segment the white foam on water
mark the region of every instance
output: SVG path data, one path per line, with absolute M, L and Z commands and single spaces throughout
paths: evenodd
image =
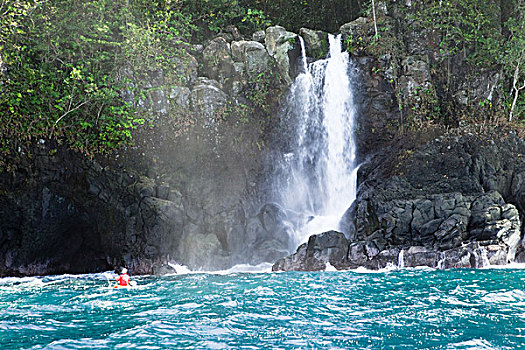
M 169 265 L 178 272 L 173 274 L 168 274 L 168 276 L 172 275 L 201 274 L 226 275 L 232 274 L 243 273 L 252 273 L 256 274 L 261 273 L 268 273 L 272 272 L 273 263 L 267 262 L 256 265 L 246 264 L 238 264 L 228 269 L 222 270 L 190 270 L 187 266 L 183 265 L 168 263 Z
M 514 262 L 504 265 L 490 265 L 483 267 L 486 269 L 525 269 L 525 263 L 518 263 Z
M 484 339 L 474 339 L 466 341 L 465 341 L 453 344 L 449 344 L 446 349 L 460 349 L 485 350 L 491 350 L 496 348 L 491 344 L 491 343 Z
M 224 302 L 218 304 L 221 306 L 228 307 L 236 307 L 238 306 L 238 302 L 234 300 L 231 300 L 229 301 Z
M 268 287 L 259 286 L 253 289 L 248 289 L 244 290 L 244 294 L 253 294 L 261 296 L 268 296 L 275 295 L 275 293 L 272 289 Z
M 335 267 L 330 264 L 330 262 L 327 262 L 325 267 L 325 271 L 333 272 L 334 271 L 338 271 Z
M 174 274 L 182 275 L 185 274 L 189 274 L 193 273 L 187 266 L 180 264 L 176 263 L 168 262 L 168 264 L 175 272 Z
M 482 298 L 485 302 L 490 303 L 511 303 L 515 305 L 525 303 L 525 292 L 521 290 L 516 290 L 501 292 L 492 292 L 485 295 Z
M 211 271 L 206 271 L 203 273 L 224 275 L 240 273 L 255 273 L 253 274 L 262 273 L 270 273 L 273 265 L 273 263 L 266 262 L 257 265 L 243 264 L 239 264 L 225 270 Z
M 394 271 L 399 270 L 397 266 L 393 264 L 389 263 L 388 263 L 386 267 L 379 269 L 376 270 L 368 269 L 365 267 L 361 266 L 354 269 L 345 270 L 357 273 L 378 274 L 382 273 L 386 273 Z
M 3 278 L 0 278 L 0 289 L 5 290 L 15 290 L 23 288 L 24 289 L 41 288 L 45 287 L 46 284 L 43 282 L 42 277 L 7 277 Z

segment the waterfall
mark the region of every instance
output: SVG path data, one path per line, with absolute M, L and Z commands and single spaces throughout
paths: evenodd
M 488 257 L 486 248 L 485 247 L 481 247 L 481 254 L 480 252 L 481 258 L 481 263 L 480 267 L 488 267 L 490 266 L 490 262 Z
M 445 269 L 445 254 L 442 252 L 440 252 L 440 258 L 437 263 L 437 268 L 440 269 Z
M 404 255 L 404 251 L 402 248 L 398 256 L 398 262 L 397 267 L 400 268 L 404 268 L 405 266 Z
M 284 155 L 281 178 L 277 189 L 282 206 L 296 218 L 293 224 L 295 231 L 294 243 L 298 244 L 304 241 L 312 234 L 338 229 L 341 217 L 355 199 L 357 171 L 355 160 L 356 149 L 354 135 L 356 110 L 353 100 L 351 72 L 353 67 L 346 52 L 342 50 L 340 36 L 336 37 L 329 35 L 329 58 L 308 64 L 303 39 L 299 37 L 302 54 L 302 72 L 296 79 L 291 87 L 286 120 L 290 123 L 293 137 L 289 153 Z

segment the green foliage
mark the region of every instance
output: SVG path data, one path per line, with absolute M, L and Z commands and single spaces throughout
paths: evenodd
M 175 2 L 172 8 L 175 8 L 181 13 L 192 18 L 193 32 L 194 39 L 201 40 L 213 33 L 217 33 L 229 25 L 233 25 L 239 29 L 243 34 L 250 34 L 255 31 L 264 29 L 271 24 L 270 20 L 261 9 L 257 9 L 251 6 L 255 1 L 221 0 L 183 0 Z
M 359 51 L 364 49 L 364 46 L 363 37 L 361 36 L 354 38 L 354 36 L 350 34 L 344 38 L 344 46 L 346 49 L 350 54 L 354 54 L 355 51 Z
M 232 23 L 245 33 L 266 28 L 271 22 L 257 5 L 259 1 L 211 0 L 58 0 L 47 1 L 27 0 L 0 0 L 0 65 L 5 68 L 0 76 L 0 113 L 4 121 L 0 125 L 0 152 L 11 153 L 40 139 L 56 139 L 59 144 L 65 144 L 88 155 L 111 152 L 115 149 L 132 142 L 133 129 L 151 122 L 145 111 L 135 108 L 138 104 L 148 100 L 148 90 L 139 83 L 152 72 L 162 72 L 163 81 L 178 84 L 185 83 L 188 60 L 186 50 L 192 39 L 203 39 Z M 262 78 L 252 84 L 256 90 L 250 97 L 254 105 L 263 106 L 266 94 Z
M 124 99 L 123 93 L 134 88 L 124 72 L 128 66 L 136 72 L 159 69 L 173 72 L 173 66 L 184 53 L 185 42 L 191 34 L 192 27 L 189 17 L 170 9 L 169 1 L 148 2 L 144 1 L 106 0 L 83 1 L 79 0 L 33 1 L 10 0 L 1 4 L 6 16 L 0 17 L 2 60 L 7 69 L 2 79 L 0 102 L 0 113 L 4 121 L 0 126 L 1 151 L 8 152 L 39 139 L 55 138 L 86 154 L 107 153 L 132 141 L 132 130 L 145 123 L 146 119 Z
M 214 117 L 216 121 L 220 122 L 224 122 L 232 124 L 236 126 L 247 124 L 250 122 L 250 117 L 252 117 L 254 113 L 254 109 L 246 104 L 240 103 L 232 103 L 230 100 L 227 105 L 223 108 L 217 111 Z
M 297 32 L 302 27 L 314 28 L 332 32 L 337 31 L 341 25 L 355 19 L 360 13 L 362 9 L 360 0 L 233 0 L 181 0 L 172 2 L 172 7 L 176 7 L 180 12 L 192 15 L 192 23 L 196 25 L 198 29 L 194 33 L 194 37 L 201 39 L 211 33 L 216 33 L 229 25 L 235 25 L 243 34 L 250 34 L 257 30 L 264 29 L 272 23 L 284 26 L 288 29 Z
M 408 2 L 385 2 L 388 7 L 388 17 L 381 10 L 377 19 L 379 35 L 372 38 L 370 31 L 360 39 L 353 37 L 345 38 L 346 48 L 352 53 L 373 55 L 387 61 L 388 66 L 382 67 L 385 77 L 393 86 L 402 116 L 405 111 L 423 119 L 441 120 L 456 123 L 462 115 L 482 115 L 493 120 L 499 120 L 504 109 L 486 101 L 476 101 L 469 99 L 466 107 L 454 103 L 455 99 L 454 94 L 459 84 L 463 84 L 466 76 L 471 82 L 481 72 L 503 73 L 502 83 L 496 89 L 497 98 L 505 99 L 504 104 L 510 120 L 514 112 L 514 117 L 525 118 L 523 90 L 525 92 L 525 21 L 525 2 L 521 0 L 504 0 L 496 2 L 489 0 L 446 0 L 442 1 L 423 0 Z M 403 59 L 411 55 L 427 56 L 433 87 L 430 93 L 419 91 L 410 95 L 400 87 L 398 79 L 404 75 Z M 404 43 L 408 41 L 422 49 L 419 53 L 415 53 Z M 457 64 L 461 64 L 463 76 L 457 77 Z
M 509 32 L 509 38 L 504 46 L 505 52 L 502 58 L 503 67 L 506 73 L 510 78 L 509 106 L 510 110 L 509 115 L 509 122 L 514 118 L 523 121 L 525 120 L 525 98 L 522 93 L 525 88 L 525 2 L 521 1 L 517 5 L 513 14 L 506 23 L 506 28 Z
M 267 70 L 252 77 L 248 83 L 249 89 L 247 89 L 247 97 L 252 103 L 254 107 L 267 113 L 269 113 L 272 102 L 276 97 L 277 92 L 280 91 L 281 82 L 277 67 L 271 65 Z
M 253 32 L 258 30 L 262 30 L 269 26 L 270 26 L 271 22 L 269 18 L 267 18 L 263 11 L 255 9 L 248 8 L 245 15 L 241 21 L 242 23 L 246 23 L 244 27 L 248 27 L 244 30 L 249 30 Z
M 494 1 L 488 0 L 450 0 L 441 2 L 425 1 L 417 3 L 420 8 L 420 13 L 414 13 L 411 19 L 422 28 L 426 28 L 428 37 L 439 45 L 440 60 L 445 60 L 460 54 L 471 66 L 472 74 L 478 70 L 493 70 L 501 68 L 507 85 L 511 86 L 510 92 L 506 97 L 506 103 L 511 111 L 509 119 L 512 119 L 513 111 L 515 117 L 525 117 L 520 87 L 525 83 L 525 71 L 524 66 L 520 61 L 525 58 L 525 38 L 523 34 L 525 27 L 525 4 L 521 1 L 508 0 L 499 2 L 496 7 Z M 472 110 L 478 109 L 476 103 L 484 109 L 488 108 L 484 101 L 473 101 Z M 512 12 L 506 13 L 506 8 L 514 8 Z
M 497 63 L 501 55 L 501 43 L 503 38 L 501 34 L 500 9 L 492 0 L 478 0 L 474 1 L 464 0 L 454 0 L 440 1 L 423 0 L 414 3 L 408 14 L 409 30 L 422 32 L 429 38 L 431 47 L 441 54 L 441 59 L 461 53 L 467 59 L 473 63 L 482 66 Z

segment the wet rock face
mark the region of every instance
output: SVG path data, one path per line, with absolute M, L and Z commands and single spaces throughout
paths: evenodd
M 415 20 L 419 15 L 422 7 L 421 3 L 395 2 L 397 1 L 376 3 L 377 23 L 380 23 L 380 39 L 375 38 L 374 20 L 371 15 L 358 18 L 341 26 L 339 30 L 345 45 L 358 66 L 362 79 L 358 88 L 360 112 L 358 138 L 358 150 L 363 159 L 387 146 L 406 126 L 425 125 L 430 120 L 436 120 L 439 125 L 445 117 L 447 126 L 458 126 L 461 115 L 473 115 L 486 113 L 484 103 L 497 104 L 503 103 L 505 93 L 502 74 L 496 66 L 481 70 L 459 53 L 454 54 L 438 45 L 441 40 L 442 33 Z M 506 12 L 496 10 L 493 16 Z M 504 5 L 494 4 L 496 9 Z M 500 18 L 491 18 L 497 22 Z
M 383 268 L 389 265 L 398 266 L 427 266 L 437 268 L 480 267 L 493 264 L 501 265 L 525 259 L 520 211 L 523 206 L 523 187 L 520 179 L 525 170 L 525 163 L 521 156 L 525 150 L 525 142 L 510 131 L 495 130 L 481 135 L 475 135 L 469 132 L 440 138 L 407 153 L 385 155 L 372 160 L 360 170 L 366 174 L 365 181 L 360 184 L 357 199 L 342 219 L 341 228 L 349 242 L 339 241 L 338 251 L 347 251 L 346 257 L 329 263 L 338 268 L 355 268 L 361 266 L 373 269 Z M 321 264 L 307 260 L 314 250 L 308 242 L 308 246 L 300 247 L 295 254 L 281 260 L 274 265 L 275 270 L 325 269 Z M 329 255 L 332 247 L 315 252 L 316 256 Z M 320 236 L 329 238 L 329 232 Z
M 192 269 L 224 269 L 241 262 L 254 264 L 276 260 L 286 255 L 290 246 L 288 227 L 281 222 L 286 222 L 286 214 L 279 206 L 269 203 L 255 211 L 241 194 L 247 179 L 241 174 L 230 171 L 223 178 L 218 171 L 211 180 L 204 174 L 185 177 L 186 187 L 176 177 L 181 175 L 158 166 L 150 168 L 147 175 L 139 172 L 124 160 L 119 168 L 106 164 L 102 165 L 63 149 L 50 156 L 51 146 L 44 145 L 32 161 L 38 165 L 30 175 L 23 169 L 0 173 L 0 183 L 4 192 L 0 197 L 0 275 L 38 275 L 62 273 L 81 273 L 111 270 L 119 266 L 127 266 L 133 274 L 170 273 L 168 262 L 181 262 Z
M 498 241 L 509 245 L 515 252 L 520 236 L 521 224 L 519 214 L 514 205 L 505 203 L 499 192 L 490 192 L 474 196 L 465 197 L 458 193 L 431 196 L 424 199 L 412 200 L 396 200 L 385 202 L 371 202 L 366 200 L 357 202 L 355 226 L 359 229 L 354 236 L 356 240 L 371 241 L 379 245 L 420 245 L 433 248 L 438 251 L 442 251 L 460 246 L 463 242 L 472 241 Z
M 224 83 L 225 79 L 232 77 L 234 74 L 234 63 L 231 54 L 230 44 L 222 37 L 218 37 L 210 42 L 204 49 L 203 54 L 203 60 L 204 68 L 209 78 L 219 81 L 220 83 Z
M 301 28 L 299 33 L 304 40 L 306 48 L 307 56 L 314 59 L 318 59 L 326 57 L 329 49 L 328 34 L 322 31 L 313 30 L 306 28 Z
M 84 215 L 85 200 L 88 188 L 83 186 L 74 190 L 76 199 L 72 200 L 67 185 L 77 181 L 76 175 L 85 169 L 70 154 L 59 152 L 51 156 L 47 147 L 40 144 L 35 150 L 35 158 L 32 166 L 14 168 L 11 173 L 4 172 L 0 173 L 0 186 L 3 191 L 0 197 L 0 276 L 11 275 L 28 275 L 48 273 L 83 272 L 107 270 L 109 266 L 102 251 L 104 238 L 97 230 L 93 230 L 93 223 Z

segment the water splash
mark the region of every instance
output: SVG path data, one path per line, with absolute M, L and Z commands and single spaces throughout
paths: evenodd
M 445 269 L 445 254 L 442 252 L 440 252 L 440 258 L 437 264 L 437 269 Z
M 328 58 L 307 64 L 304 42 L 300 37 L 302 56 L 302 70 L 292 86 L 288 103 L 289 107 L 287 118 L 293 126 L 295 134 L 290 153 L 284 156 L 283 173 L 278 186 L 282 205 L 291 213 L 295 213 L 296 219 L 293 223 L 295 228 L 294 244 L 298 244 L 305 241 L 312 234 L 319 233 L 334 229 L 338 231 L 340 218 L 355 199 L 357 171 L 355 160 L 356 149 L 354 135 L 356 110 L 353 100 L 352 82 L 350 72 L 353 67 L 346 52 L 342 50 L 340 36 L 336 37 L 329 35 L 330 48 Z
M 488 257 L 486 248 L 482 247 L 481 250 L 481 254 L 480 252 L 481 258 L 481 266 L 479 267 L 486 267 L 490 266 L 490 262 Z

